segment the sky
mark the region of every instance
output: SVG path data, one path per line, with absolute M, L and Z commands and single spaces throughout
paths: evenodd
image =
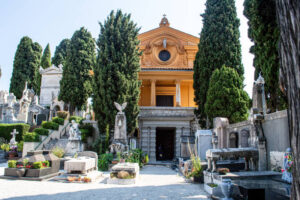
M 100 31 L 99 22 L 103 23 L 111 11 L 119 9 L 127 13 L 131 13 L 132 20 L 141 28 L 140 33 L 153 29 L 158 27 L 163 14 L 166 14 L 171 27 L 179 30 L 199 37 L 202 27 L 202 19 L 200 15 L 205 12 L 205 0 L 25 0 L 1 0 L 0 5 L 0 64 L 2 71 L 2 76 L 0 79 L 0 90 L 8 90 L 12 73 L 13 63 L 15 53 L 20 40 L 24 36 L 29 36 L 34 42 L 38 42 L 44 49 L 49 42 L 52 55 L 54 55 L 55 47 L 59 44 L 62 39 L 71 38 L 74 32 L 83 26 L 89 30 L 94 38 L 97 39 Z M 247 35 L 248 27 L 247 20 L 243 14 L 243 0 L 236 0 L 237 13 L 240 20 L 240 40 L 242 48 L 242 61 L 245 69 L 244 80 L 245 89 L 251 98 L 254 74 L 253 61 L 253 55 L 248 52 L 252 44 Z

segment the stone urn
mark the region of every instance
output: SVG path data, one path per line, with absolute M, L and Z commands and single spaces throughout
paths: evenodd
M 231 181 L 231 179 L 223 179 L 221 184 L 220 184 L 222 192 L 225 197 L 225 198 L 222 199 L 225 200 L 234 200 L 231 198 L 230 197 L 232 193 L 233 189 Z

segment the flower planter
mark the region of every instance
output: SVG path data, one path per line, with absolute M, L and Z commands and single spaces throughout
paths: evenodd
M 26 169 L 22 168 L 5 168 L 4 173 L 5 176 L 9 176 L 22 177 L 25 175 Z
M 211 195 L 215 195 L 217 193 L 218 187 L 219 186 L 215 187 L 212 187 L 207 184 L 204 184 L 204 190 Z
M 197 183 L 204 183 L 204 176 L 194 176 L 193 179 L 194 182 Z
M 33 169 L 27 169 L 26 177 L 40 177 L 48 175 L 53 173 L 51 168 L 49 166 L 49 168 Z

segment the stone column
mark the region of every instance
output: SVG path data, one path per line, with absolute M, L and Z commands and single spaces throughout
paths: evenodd
M 150 80 L 151 84 L 151 106 L 156 106 L 156 80 L 152 79 Z
M 179 107 L 181 106 L 181 101 L 180 86 L 180 80 L 177 80 L 175 81 L 176 85 L 176 106 Z
M 175 146 L 174 153 L 174 157 L 181 157 L 181 154 L 180 156 L 181 152 L 180 153 L 181 149 L 181 135 L 183 130 L 181 129 L 184 127 L 176 127 L 175 136 L 175 143 L 174 148 Z

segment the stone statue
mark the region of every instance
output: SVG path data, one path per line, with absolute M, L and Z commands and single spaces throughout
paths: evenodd
M 126 102 L 121 105 L 115 102 L 114 101 L 115 106 L 119 112 L 117 114 L 115 118 L 114 136 L 112 144 L 110 146 L 110 152 L 112 153 L 116 153 L 120 152 L 121 153 L 127 150 L 128 149 L 127 134 L 126 117 L 124 112 L 123 111 L 126 107 L 127 106 L 127 102 Z
M 114 136 L 114 140 L 117 140 L 121 142 L 122 143 L 126 143 L 127 145 L 127 134 L 126 121 L 126 117 L 124 112 L 123 111 L 126 107 L 127 106 L 127 102 L 123 103 L 122 106 L 119 104 L 115 102 L 114 103 L 119 112 L 117 114 L 115 120 Z
M 289 183 L 293 182 L 292 181 L 292 166 L 293 162 L 292 157 L 292 153 L 291 148 L 287 148 L 287 149 L 284 155 L 283 167 L 282 172 L 283 172 L 282 176 L 283 177 L 281 178 Z
M 12 137 L 9 144 L 10 144 L 10 146 L 14 147 L 18 144 L 17 143 L 15 138 L 18 133 L 15 128 L 14 130 L 13 128 L 13 132 L 11 133 Z
M 74 120 L 71 121 L 71 126 L 69 132 L 69 138 L 67 139 L 72 140 L 81 140 L 81 137 L 78 123 L 74 122 L 76 121 Z

